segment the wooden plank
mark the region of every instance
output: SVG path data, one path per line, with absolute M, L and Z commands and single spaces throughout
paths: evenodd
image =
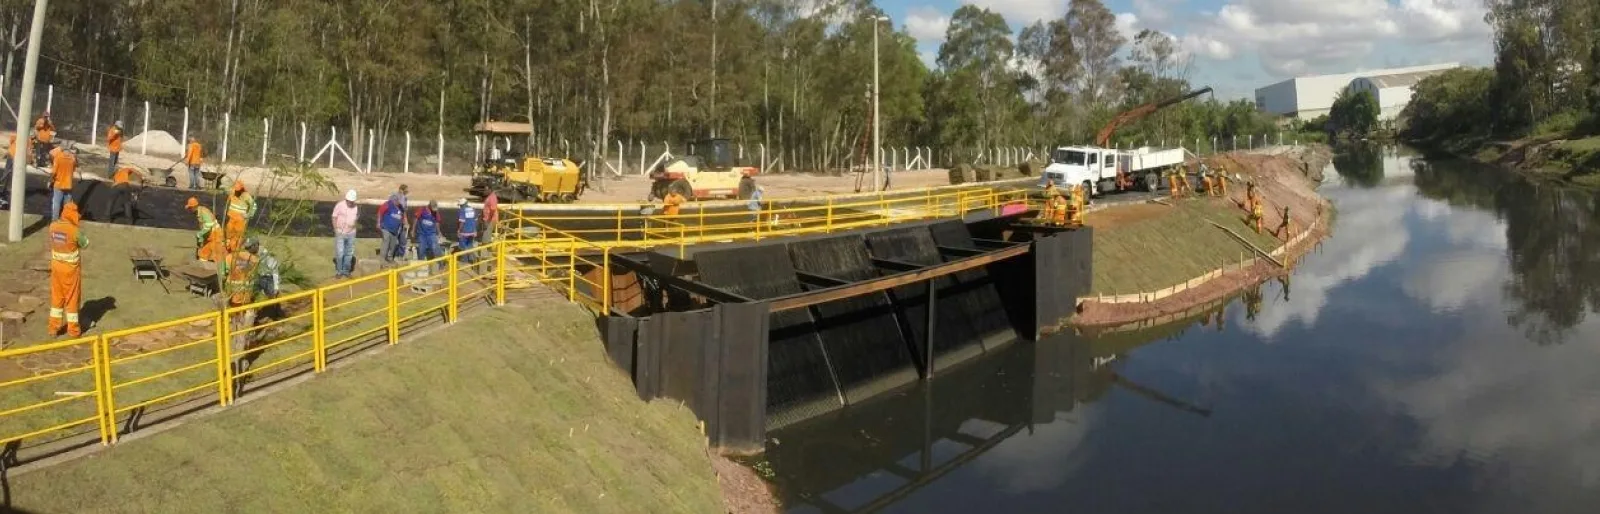
M 1012 258 L 1030 252 L 1029 246 L 1019 245 L 976 256 L 886 276 L 872 280 L 799 294 L 771 299 L 771 311 L 775 312 L 805 307 L 890 289 L 980 267 L 995 262 Z

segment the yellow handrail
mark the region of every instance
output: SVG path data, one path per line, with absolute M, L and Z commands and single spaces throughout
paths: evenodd
M 672 216 L 631 214 L 621 207 L 600 215 L 531 217 L 511 209 L 504 212 L 492 243 L 423 262 L 272 299 L 78 339 L 0 350 L 0 362 L 40 360 L 69 363 L 57 369 L 38 370 L 32 377 L 0 381 L 0 444 L 27 443 L 26 448 L 89 434 L 84 428 L 92 424 L 101 444 L 116 444 L 122 420 L 135 421 L 144 410 L 198 401 L 227 407 L 254 382 L 303 371 L 323 373 L 334 356 L 367 347 L 354 344 L 380 336 L 388 344 L 397 344 L 420 320 L 432 315 L 454 324 L 467 301 L 485 297 L 497 306 L 506 303 L 507 289 L 542 284 L 604 315 L 611 312 L 613 300 L 611 256 L 619 251 L 677 247 L 681 251 L 693 244 L 835 232 L 911 220 L 947 217 L 1029 203 L 1027 191 L 983 187 L 934 189 L 887 194 L 767 200 L 754 211 L 730 204 Z M 443 281 L 443 289 L 413 292 L 405 277 L 427 284 Z M 258 316 L 271 311 L 274 319 L 232 326 L 250 313 Z

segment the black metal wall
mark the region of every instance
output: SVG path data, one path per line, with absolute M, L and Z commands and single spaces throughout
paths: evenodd
M 670 398 L 683 401 L 706 424 L 706 434 L 711 445 L 736 451 L 758 451 L 764 442 L 767 423 L 768 304 L 763 302 L 716 305 L 709 309 L 675 313 L 659 313 L 647 318 L 621 318 L 603 323 L 608 353 L 624 370 L 630 370 L 641 399 Z

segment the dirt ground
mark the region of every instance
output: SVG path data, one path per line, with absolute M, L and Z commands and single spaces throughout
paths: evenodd
M 355 189 L 362 203 L 380 203 L 400 184 L 408 185 L 410 202 L 424 205 L 432 199 L 448 206 L 465 196 L 471 177 L 464 175 L 437 175 L 429 173 L 394 174 L 390 173 L 362 174 L 335 168 L 320 168 L 321 172 L 335 184 L 333 190 L 310 195 L 316 200 L 335 201 L 341 198 L 346 190 Z M 757 183 L 765 188 L 767 197 L 792 197 L 857 192 L 856 174 L 834 176 L 804 173 L 757 175 Z M 638 175 L 619 177 L 608 175 L 588 190 L 578 204 L 628 203 L 644 201 L 648 195 L 650 180 Z M 890 185 L 893 190 L 948 185 L 948 173 L 942 169 L 891 172 Z M 219 165 L 208 158 L 206 169 L 219 167 L 231 177 L 241 178 L 252 191 L 263 191 L 271 188 L 262 184 L 273 177 L 268 169 L 237 161 Z M 81 144 L 80 172 L 83 179 L 106 180 L 107 151 L 103 147 Z M 166 170 L 177 161 L 179 155 L 140 155 L 136 150 L 124 149 L 119 162 L 154 170 Z M 181 166 L 174 168 L 180 185 L 186 185 L 186 173 Z M 10 133 L 0 133 L 1 145 Z
M 775 514 L 779 512 L 778 503 L 773 495 L 767 482 L 749 468 L 712 452 L 707 452 L 722 491 L 727 512 L 731 514 Z

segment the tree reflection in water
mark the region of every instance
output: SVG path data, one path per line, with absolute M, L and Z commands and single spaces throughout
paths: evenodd
M 1451 204 L 1488 210 L 1504 221 L 1511 276 L 1502 289 L 1515 305 L 1507 314 L 1507 322 L 1541 345 L 1558 343 L 1589 314 L 1600 308 L 1600 225 L 1595 222 L 1600 209 L 1600 195 L 1554 185 L 1538 184 L 1509 172 L 1471 163 L 1454 161 L 1427 163 L 1414 161 L 1415 183 L 1422 196 Z

